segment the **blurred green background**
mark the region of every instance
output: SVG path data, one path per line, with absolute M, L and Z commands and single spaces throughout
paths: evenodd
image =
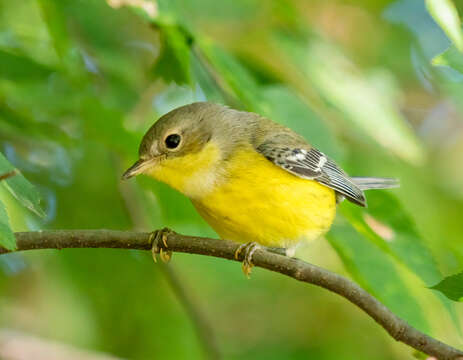
M 150 230 L 167 226 L 184 234 L 216 236 L 185 198 L 164 185 L 144 178 L 121 184 L 120 175 L 136 158 L 140 137 L 159 116 L 178 106 L 202 99 L 260 113 L 295 129 L 354 175 L 392 176 L 401 179 L 401 189 L 368 193 L 369 209 L 363 210 L 345 202 L 340 207 L 337 222 L 326 238 L 307 244 L 296 256 L 352 278 L 417 328 L 462 349 L 462 306 L 428 287 L 463 269 L 463 120 L 463 56 L 458 52 L 459 38 L 446 23 L 438 25 L 440 9 L 418 0 L 311 0 L 225 0 L 129 0 L 0 0 L 0 151 L 40 191 L 46 216 L 43 220 L 21 206 L 5 188 L 0 186 L 0 198 L 7 208 L 13 230 L 64 229 L 93 229 Z M 0 327 L 124 359 L 198 359 L 204 356 L 203 346 L 190 316 L 159 265 L 154 265 L 149 253 L 119 250 L 90 250 L 35 251 L 0 256 Z M 339 296 L 257 268 L 249 281 L 242 275 L 239 264 L 209 257 L 175 254 L 170 266 L 212 329 L 220 352 L 225 359 L 413 359 L 413 350 L 395 342 L 373 320 Z M 432 63 L 433 59 L 452 44 L 446 34 L 458 45 Z

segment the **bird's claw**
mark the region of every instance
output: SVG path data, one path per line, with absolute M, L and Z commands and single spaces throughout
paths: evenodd
M 257 249 L 261 248 L 261 247 L 258 243 L 254 242 L 251 242 L 240 245 L 235 252 L 234 256 L 237 261 L 240 257 L 241 252 L 244 252 L 244 257 L 242 263 L 242 270 L 246 277 L 250 278 L 250 276 L 252 269 L 254 265 L 252 261 L 252 258 L 254 254 Z
M 153 261 L 157 262 L 156 254 L 159 254 L 162 261 L 168 263 L 171 259 L 172 255 L 172 251 L 167 250 L 168 247 L 167 242 L 167 237 L 172 231 L 167 228 L 163 228 L 165 229 L 158 230 L 151 233 L 149 240 L 152 245 L 152 250 L 151 248 L 152 253 Z

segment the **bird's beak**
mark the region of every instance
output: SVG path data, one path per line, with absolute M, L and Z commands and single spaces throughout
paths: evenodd
M 156 159 L 152 159 L 144 160 L 140 159 L 134 163 L 130 168 L 128 168 L 122 176 L 122 180 L 126 180 L 143 173 L 150 167 L 152 166 Z

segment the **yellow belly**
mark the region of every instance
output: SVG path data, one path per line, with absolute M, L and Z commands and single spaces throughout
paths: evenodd
M 229 160 L 225 173 L 225 180 L 206 195 L 192 199 L 193 204 L 201 215 L 222 238 L 243 242 L 255 241 L 266 246 L 287 248 L 295 245 L 302 240 L 312 240 L 324 234 L 330 227 L 334 219 L 336 210 L 336 201 L 334 191 L 314 181 L 302 179 L 276 166 L 255 151 L 248 151 L 239 153 Z

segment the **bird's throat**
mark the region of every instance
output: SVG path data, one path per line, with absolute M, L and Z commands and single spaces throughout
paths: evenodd
M 212 191 L 219 180 L 221 172 L 219 165 L 221 158 L 221 153 L 218 146 L 211 142 L 202 148 L 199 152 L 177 157 L 169 158 L 162 161 L 147 172 L 148 175 L 167 184 L 182 193 L 191 198 L 200 198 L 206 195 Z

